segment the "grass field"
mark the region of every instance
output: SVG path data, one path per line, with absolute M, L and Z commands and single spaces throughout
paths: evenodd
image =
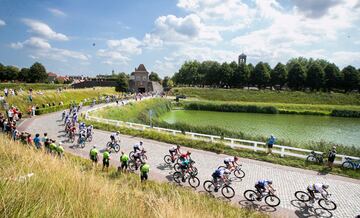
M 232 206 L 225 202 L 182 188 L 169 184 L 148 181 L 142 184 L 137 176 L 125 174 L 121 175 L 112 169 L 107 173 L 102 172 L 99 168 L 93 169 L 90 161 L 66 154 L 64 159 L 55 158 L 42 152 L 36 151 L 16 142 L 12 142 L 2 135 L 0 139 L 0 194 L 1 198 L 0 211 L 1 217 L 200 217 L 267 217 L 267 215 Z M 17 178 L 33 172 L 33 176 L 24 181 Z
M 299 104 L 312 105 L 356 105 L 360 106 L 360 93 L 352 93 L 346 94 L 340 93 L 312 92 L 306 93 L 308 92 L 277 91 L 263 90 L 257 91 L 253 90 L 231 89 L 220 89 L 198 88 L 173 88 L 172 91 L 175 94 L 185 94 L 186 96 L 193 97 L 205 100 L 225 101 L 250 102 L 273 103 Z
M 62 88 L 67 87 L 68 89 L 69 85 L 65 84 L 56 84 L 38 83 L 0 83 L 0 91 L 1 91 L 5 88 L 9 88 L 19 90 L 21 87 L 24 91 L 28 91 L 31 87 L 34 90 L 47 90 L 56 89 L 60 87 Z
M 62 101 L 64 105 L 67 105 L 74 101 L 78 103 L 85 99 L 89 99 L 98 98 L 98 96 L 111 95 L 120 93 L 115 92 L 115 88 L 98 88 L 98 87 L 94 89 L 91 88 L 87 89 L 68 89 L 58 93 L 54 90 L 50 90 L 42 91 L 44 95 L 37 94 L 34 90 L 33 95 L 33 102 L 29 102 L 28 92 L 21 93 L 16 96 L 10 96 L 6 98 L 6 100 L 10 106 L 13 105 L 17 107 L 25 114 L 29 106 L 33 105 L 37 105 L 41 109 L 43 104 L 50 104 L 55 103 L 57 106 Z

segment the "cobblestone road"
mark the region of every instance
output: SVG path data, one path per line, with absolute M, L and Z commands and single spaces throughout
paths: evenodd
M 288 167 L 247 159 L 241 159 L 246 176 L 242 181 L 238 180 L 233 183 L 236 194 L 232 201 L 233 204 L 254 208 L 278 217 L 354 217 L 360 214 L 360 181 L 352 179 L 331 175 L 319 175 L 317 172 Z M 173 172 L 163 161 L 163 155 L 168 154 L 168 150 L 172 145 L 165 143 L 130 136 L 122 135 L 121 151 L 122 150 L 128 153 L 132 150 L 132 145 L 142 140 L 147 151 L 148 161 L 151 167 L 150 179 L 165 181 L 169 181 Z M 316 182 L 324 182 L 330 185 L 329 191 L 332 195 L 332 200 L 337 203 L 338 207 L 336 211 L 330 212 L 320 209 L 316 202 L 314 205 L 299 203 L 294 196 L 294 192 L 298 190 L 305 190 L 307 185 Z M 65 141 L 63 129 L 65 128 L 60 120 L 61 113 L 53 113 L 46 115 L 40 116 L 24 121 L 20 129 L 35 133 L 40 133 L 47 132 L 50 137 Z M 267 207 L 263 202 L 249 203 L 243 197 L 244 190 L 253 189 L 255 181 L 262 178 L 268 178 L 273 180 L 277 196 L 281 198 L 281 203 L 279 207 L 275 209 Z M 223 162 L 225 155 L 208 152 L 189 148 L 188 150 L 192 151 L 192 157 L 196 162 L 196 166 L 199 170 L 199 177 L 201 185 L 198 189 L 200 192 L 202 188 L 202 182 L 210 178 L 211 173 Z M 96 143 L 102 152 L 109 139 L 110 132 L 95 130 L 94 139 L 91 143 L 87 143 L 85 149 L 75 148 L 69 143 L 65 143 L 65 150 L 67 151 L 87 158 L 90 148 Z M 119 154 L 112 154 L 111 159 L 112 165 L 119 165 Z

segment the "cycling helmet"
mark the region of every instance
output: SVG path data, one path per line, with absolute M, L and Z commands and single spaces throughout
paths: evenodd
M 140 141 L 140 145 L 144 144 L 143 143 L 143 141 Z
M 180 145 L 177 145 L 178 150 L 180 147 Z
M 272 180 L 268 180 L 268 184 L 272 184 L 274 182 Z
M 119 130 L 118 132 L 117 130 L 116 134 L 120 134 Z
M 236 162 L 239 158 L 236 156 L 234 156 L 234 159 Z
M 94 145 L 93 148 L 96 148 L 96 145 Z
M 192 153 L 189 151 L 187 151 L 187 154 L 190 155 Z
M 325 189 L 329 188 L 329 185 L 325 184 L 324 184 L 321 186 Z

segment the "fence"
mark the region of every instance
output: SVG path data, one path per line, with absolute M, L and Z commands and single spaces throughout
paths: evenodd
M 100 107 L 93 108 L 85 112 L 85 119 L 87 120 L 94 121 L 116 126 L 123 126 L 129 128 L 140 130 L 152 130 L 156 131 L 170 134 L 175 135 L 183 135 L 187 136 L 192 139 L 197 140 L 202 140 L 212 142 L 221 142 L 233 148 L 251 149 L 255 152 L 260 151 L 266 151 L 267 148 L 266 143 L 262 142 L 231 138 L 217 136 L 197 133 L 191 132 L 183 132 L 179 130 L 170 129 L 158 127 L 154 127 L 147 125 L 116 120 L 107 119 L 91 116 L 88 113 L 102 108 L 112 106 L 117 104 L 115 103 L 111 103 L 109 104 L 100 106 Z M 282 157 L 289 156 L 306 159 L 312 150 L 286 146 L 280 145 L 273 145 L 273 149 L 272 152 L 278 154 Z M 345 158 L 348 157 L 356 160 L 360 160 L 360 158 L 356 157 L 337 154 L 336 157 L 335 163 L 340 164 L 345 161 Z M 132 100 L 128 101 L 124 101 L 124 105 L 130 102 L 134 100 Z M 315 153 L 319 154 L 323 154 L 323 152 L 315 151 Z

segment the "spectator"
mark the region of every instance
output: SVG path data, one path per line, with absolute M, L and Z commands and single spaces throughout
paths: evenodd
M 148 164 L 145 162 L 144 161 L 140 167 L 140 174 L 141 182 L 148 180 L 148 175 L 150 168 L 149 164 Z
M 4 88 L 4 94 L 6 98 L 8 95 L 8 89 L 6 88 Z
M 31 137 L 31 134 L 28 134 L 26 138 L 26 142 L 29 146 L 33 146 L 33 141 Z
M 35 136 L 35 138 L 33 139 L 35 146 L 37 149 L 41 149 L 42 145 L 41 143 L 40 134 L 37 133 Z
M 15 141 L 17 139 L 19 132 L 16 128 L 15 126 L 12 133 L 12 139 Z
M 31 108 L 32 116 L 35 116 L 36 108 L 34 104 Z
M 267 154 L 270 155 L 272 154 L 272 150 L 274 143 L 275 145 L 276 139 L 271 133 L 271 135 L 267 142 Z
M 61 142 L 59 142 L 59 145 L 57 147 L 57 151 L 60 158 L 62 158 L 64 155 L 64 149 Z
M 329 150 L 328 159 L 328 167 L 331 168 L 333 167 L 333 164 L 335 160 L 336 156 L 336 146 L 333 146 L 331 150 Z

